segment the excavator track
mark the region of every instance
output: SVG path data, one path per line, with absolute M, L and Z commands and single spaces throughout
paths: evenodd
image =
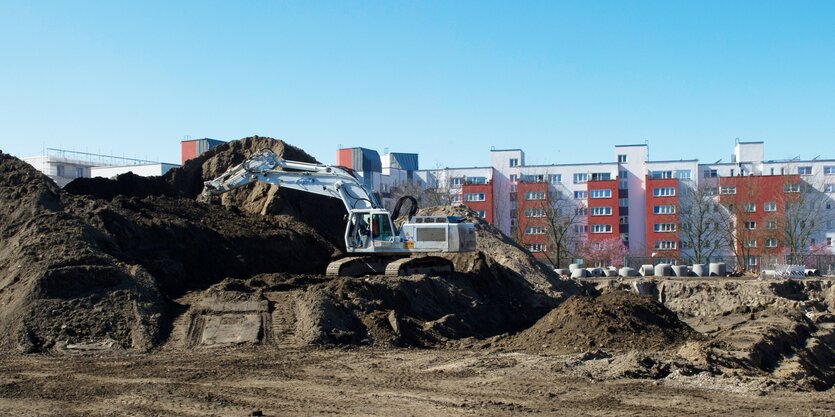
M 437 274 L 450 272 L 454 270 L 451 262 L 445 258 L 432 256 L 394 257 L 364 256 L 349 256 L 331 262 L 327 267 L 326 275 L 330 277 L 357 277 L 369 275 L 403 276 L 417 274 Z
M 429 256 L 418 256 L 398 259 L 387 264 L 385 272 L 385 276 L 401 276 L 417 274 L 439 274 L 453 272 L 454 269 L 451 261 L 441 257 Z

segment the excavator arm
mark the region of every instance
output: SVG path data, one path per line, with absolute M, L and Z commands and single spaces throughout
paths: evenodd
M 340 199 L 349 213 L 359 209 L 378 209 L 382 207 L 373 195 L 352 172 L 340 167 L 284 160 L 277 157 L 273 151 L 266 149 L 260 151 L 215 179 L 204 183 L 204 189 L 201 196 L 204 201 L 216 196 L 255 182 L 262 182 L 276 185 L 282 188 L 287 188 Z

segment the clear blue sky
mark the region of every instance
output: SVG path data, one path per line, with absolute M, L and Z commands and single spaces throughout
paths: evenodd
M 228 140 L 255 134 L 280 138 L 303 148 L 324 162 L 333 162 L 338 145 L 421 153 L 422 167 L 486 165 L 489 147 L 526 149 L 529 163 L 612 160 L 612 145 L 649 142 L 651 159 L 698 158 L 709 162 L 730 156 L 734 138 L 766 141 L 766 158 L 835 156 L 835 1 L 660 1 L 654 2 L 552 1 L 536 2 L 394 1 L 190 2 L 58 1 L 52 2 L 0 0 L 0 149 L 19 156 L 37 154 L 47 146 L 179 162 L 179 141 L 186 135 Z

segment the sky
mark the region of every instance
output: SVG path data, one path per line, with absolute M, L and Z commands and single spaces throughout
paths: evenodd
M 766 159 L 835 157 L 835 1 L 766 1 L 372 1 L 34 1 L 0 0 L 0 150 L 18 156 L 36 155 L 52 147 L 179 163 L 179 141 L 186 137 L 229 140 L 254 135 L 276 137 L 302 148 L 324 163 L 333 163 L 338 146 L 420 153 L 421 168 L 487 166 L 490 148 L 523 148 L 528 164 L 612 161 L 616 144 L 649 143 L 650 159 L 729 160 L 735 139 L 766 142 Z

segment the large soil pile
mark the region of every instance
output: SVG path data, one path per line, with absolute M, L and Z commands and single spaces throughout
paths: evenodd
M 170 317 L 166 300 L 193 289 L 202 289 L 228 276 L 249 276 L 264 272 L 319 272 L 327 265 L 334 248 L 309 227 L 288 216 L 257 216 L 201 204 L 191 200 L 166 197 L 130 198 L 115 195 L 110 202 L 65 194 L 49 179 L 24 162 L 4 154 L 0 160 L 0 237 L 0 332 L 0 348 L 18 347 L 26 351 L 63 346 L 100 346 L 143 349 L 151 348 L 164 337 Z
M 691 339 L 698 339 L 697 333 L 677 317 L 674 313 L 652 298 L 623 291 L 612 291 L 595 298 L 589 297 L 572 297 L 549 313 L 528 329 L 509 338 L 504 344 L 509 348 L 518 349 L 536 353 L 546 352 L 559 353 L 601 349 L 611 351 L 624 351 L 633 350 L 656 351 L 674 348 Z

